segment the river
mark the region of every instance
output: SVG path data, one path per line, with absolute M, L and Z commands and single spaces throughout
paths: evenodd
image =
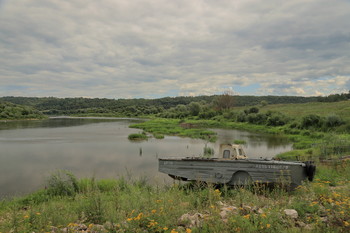
M 246 131 L 213 129 L 218 135 L 218 141 L 214 143 L 208 143 L 204 140 L 167 136 L 163 139 L 157 139 L 151 138 L 147 141 L 137 142 L 132 142 L 127 139 L 129 134 L 141 132 L 140 130 L 129 128 L 129 124 L 143 121 L 139 119 L 107 118 L 78 118 L 60 117 L 37 121 L 18 121 L 0 122 L 0 198 L 25 194 L 44 187 L 46 179 L 51 174 L 57 170 L 69 170 L 79 178 L 117 178 L 122 176 L 128 179 L 137 179 L 141 177 L 152 183 L 161 185 L 171 182 L 167 175 L 157 172 L 158 166 L 157 158 L 165 157 L 199 156 L 203 154 L 203 150 L 206 145 L 217 151 L 220 143 L 231 143 L 235 140 L 243 140 L 248 142 L 243 146 L 249 158 L 270 158 L 279 153 L 291 150 L 292 144 L 281 137 L 251 133 Z

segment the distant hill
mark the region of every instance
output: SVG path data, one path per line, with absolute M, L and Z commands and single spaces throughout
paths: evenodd
M 40 112 L 32 107 L 15 104 L 7 102 L 0 101 L 0 120 L 24 119 L 41 119 L 46 117 Z
M 179 105 L 187 105 L 193 102 L 197 102 L 203 105 L 211 105 L 218 96 L 219 95 L 214 95 L 210 96 L 182 97 L 167 97 L 156 99 L 117 99 L 95 98 L 67 98 L 45 97 L 16 97 L 10 96 L 0 98 L 0 101 L 4 101 L 16 104 L 28 106 L 32 107 L 48 115 L 73 114 L 86 114 L 93 113 L 121 115 L 125 116 L 130 115 L 143 115 L 156 114 L 175 107 Z M 347 94 L 337 94 L 324 97 L 311 97 L 289 96 L 234 96 L 234 107 L 274 104 L 307 103 L 314 102 L 332 102 L 350 99 L 350 92 Z

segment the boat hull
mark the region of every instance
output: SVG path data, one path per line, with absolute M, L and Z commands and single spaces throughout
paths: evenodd
M 270 160 L 256 160 L 252 159 L 242 160 L 236 160 L 196 158 L 165 158 L 163 159 L 159 159 L 159 171 L 165 173 L 174 178 L 189 181 L 198 181 L 217 184 L 238 185 L 246 185 L 254 183 L 284 184 L 294 188 L 302 184 L 302 180 L 310 179 L 310 174 L 308 174 L 307 164 L 300 162 L 290 162 Z

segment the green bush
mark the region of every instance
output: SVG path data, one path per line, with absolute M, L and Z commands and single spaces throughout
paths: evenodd
M 323 123 L 323 119 L 319 116 L 314 114 L 311 114 L 304 116 L 302 119 L 301 127 L 305 129 L 312 128 L 318 128 L 322 127 Z
M 282 126 L 288 123 L 288 117 L 284 115 L 281 113 L 272 113 L 267 119 L 267 125 L 270 126 Z
M 259 113 L 255 114 L 257 113 L 253 113 L 249 114 L 247 118 L 248 118 L 248 122 L 252 124 L 257 124 L 261 125 L 266 124 L 267 116 L 265 114 Z
M 60 170 L 55 173 L 54 173 L 48 178 L 47 183 L 47 191 L 49 195 L 54 196 L 75 196 L 78 191 L 79 193 L 79 187 L 78 182 L 76 178 L 71 172 L 62 170 Z
M 329 128 L 336 127 L 341 125 L 345 123 L 339 116 L 335 115 L 331 115 L 327 116 L 327 117 L 325 121 L 325 126 Z
M 148 139 L 147 135 L 140 133 L 136 133 L 134 134 L 130 134 L 128 137 L 129 140 L 135 140 L 133 141 L 142 140 L 146 140 Z
M 237 115 L 236 120 L 238 122 L 247 122 L 247 116 L 245 112 L 241 112 Z

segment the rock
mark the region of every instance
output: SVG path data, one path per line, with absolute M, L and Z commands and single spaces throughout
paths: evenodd
M 226 206 L 227 205 L 222 202 L 222 201 L 218 201 L 217 204 L 222 206 Z
M 79 224 L 77 228 L 77 230 L 81 231 L 85 231 L 89 228 L 84 224 Z
M 328 222 L 328 217 L 321 217 L 321 219 L 320 217 L 321 221 L 325 223 Z
M 306 224 L 306 227 L 305 225 L 304 229 L 309 230 L 313 230 L 313 226 L 310 224 Z
M 102 225 L 96 224 L 95 226 L 94 224 L 90 232 L 92 233 L 96 233 L 107 232 L 106 228 Z M 111 229 L 113 228 L 108 228 Z
M 179 225 L 181 226 L 190 227 L 188 228 L 197 227 L 201 227 L 202 223 L 201 224 L 202 219 L 203 221 L 204 215 L 200 213 L 196 213 L 192 215 L 191 215 L 187 213 L 183 215 L 179 218 Z
M 223 221 L 227 221 L 228 216 L 233 213 L 237 213 L 238 212 L 238 208 L 234 206 L 224 206 L 226 207 L 222 207 L 220 210 L 220 215 Z
M 107 221 L 107 222 L 103 224 L 103 227 L 106 229 L 113 229 L 114 228 L 114 224 L 111 222 Z
M 294 224 L 298 227 L 304 228 L 306 225 L 305 223 L 301 221 L 298 221 Z
M 285 215 L 293 219 L 297 219 L 298 217 L 298 212 L 294 209 L 285 209 L 284 211 Z
M 51 233 L 56 233 L 60 232 L 59 228 L 52 226 L 51 227 Z
M 263 214 L 264 213 L 263 209 L 259 208 L 257 211 L 258 214 Z

